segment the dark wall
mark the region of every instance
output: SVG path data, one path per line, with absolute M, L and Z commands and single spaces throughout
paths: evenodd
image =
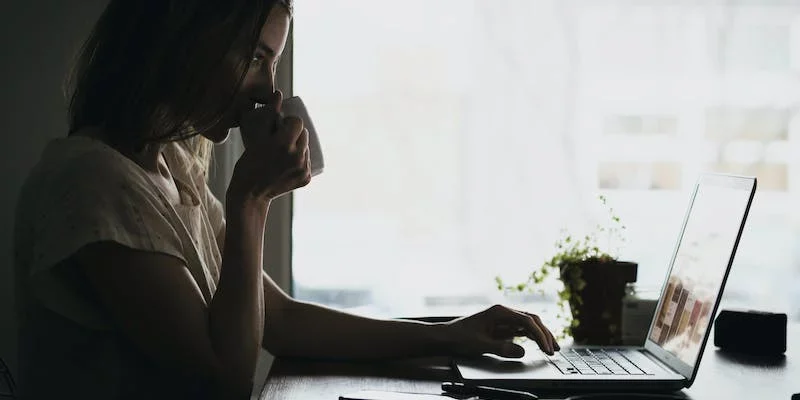
M 13 303 L 12 230 L 15 204 L 22 182 L 48 140 L 66 134 L 65 102 L 62 93 L 62 81 L 72 58 L 104 7 L 106 0 L 2 0 L 0 4 L 0 75 L 2 82 L 0 89 L 0 131 L 2 138 L 0 149 L 0 168 L 2 179 L 0 194 L 0 355 L 15 371 L 16 361 L 16 327 Z

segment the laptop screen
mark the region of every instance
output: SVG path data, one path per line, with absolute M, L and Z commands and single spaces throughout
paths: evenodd
M 649 339 L 686 364 L 694 368 L 713 314 L 750 201 L 753 188 L 751 182 L 732 182 L 722 177 L 702 177 L 696 188 L 681 237 L 674 255 L 672 267 L 649 333 Z

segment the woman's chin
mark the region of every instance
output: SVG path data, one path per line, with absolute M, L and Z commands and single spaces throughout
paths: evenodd
M 225 142 L 230 135 L 231 128 L 225 128 L 223 129 L 215 129 L 203 132 L 202 136 L 216 144 L 221 144 Z

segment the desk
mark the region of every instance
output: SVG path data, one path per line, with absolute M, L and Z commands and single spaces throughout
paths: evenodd
M 449 360 L 444 358 L 436 359 L 412 360 L 379 363 L 325 362 L 283 359 L 276 360 L 267 379 L 261 399 L 278 400 L 288 399 L 297 400 L 335 400 L 341 394 L 367 389 L 431 393 L 440 393 L 441 381 L 456 380 L 455 372 L 449 365 Z M 704 353 L 697 379 L 691 388 L 684 391 L 689 399 L 695 400 L 718 399 L 757 399 L 788 400 L 793 393 L 800 392 L 800 324 L 789 325 L 789 343 L 785 359 L 767 362 L 749 357 L 735 357 L 722 352 L 713 346 L 713 333 Z

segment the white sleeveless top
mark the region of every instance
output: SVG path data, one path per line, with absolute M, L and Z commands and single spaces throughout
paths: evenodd
M 190 153 L 179 143 L 165 145 L 164 156 L 181 194 L 181 204 L 173 206 L 140 166 L 102 142 L 81 135 L 53 140 L 48 145 L 23 186 L 16 210 L 14 247 L 18 297 L 17 306 L 20 321 L 19 388 L 23 398 L 80 398 L 84 399 L 177 398 L 200 395 L 203 384 L 175 377 L 173 372 L 159 370 L 119 331 L 70 257 L 86 245 L 101 241 L 111 241 L 133 249 L 170 255 L 184 261 L 208 304 L 216 290 L 221 262 L 220 250 L 217 240 L 225 226 L 222 205 L 210 191 L 201 172 L 192 161 Z M 108 268 L 114 268 L 114 260 L 108 260 Z

